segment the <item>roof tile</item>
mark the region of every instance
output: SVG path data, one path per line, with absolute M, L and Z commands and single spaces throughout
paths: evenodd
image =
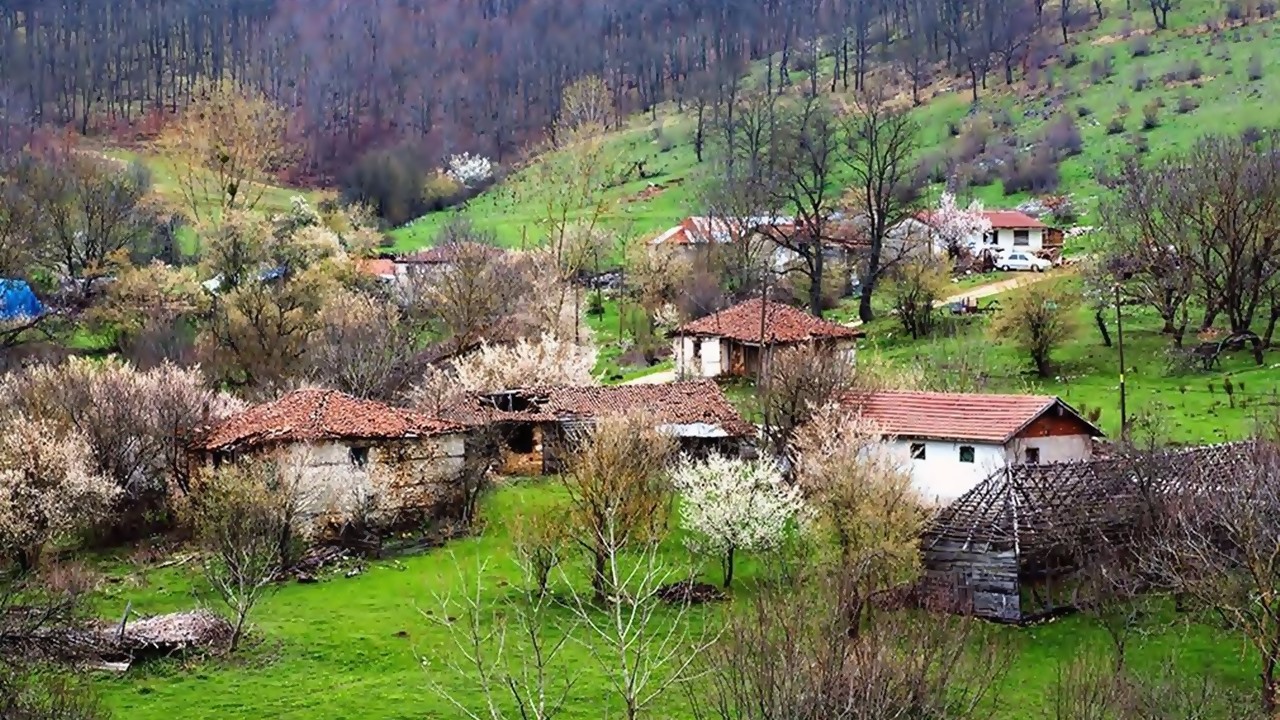
M 464 426 L 407 410 L 353 397 L 334 390 L 308 389 L 292 392 L 274 401 L 254 406 L 213 427 L 197 444 L 198 448 L 210 451 L 233 447 L 250 447 L 279 442 L 302 442 L 341 438 L 358 439 L 392 439 L 431 436 L 463 431 Z
M 747 343 L 762 343 L 761 326 L 763 313 L 765 330 L 763 334 L 765 341 L 775 343 L 796 343 L 819 339 L 851 339 L 864 336 L 864 332 L 818 318 L 797 308 L 768 300 L 762 313 L 762 299 L 753 299 L 700 319 L 687 323 L 671 332 L 672 336 L 716 336 Z
M 849 393 L 842 398 L 842 405 L 875 424 L 886 434 L 899 437 L 958 440 L 998 443 L 1006 443 L 1027 425 L 1058 404 L 1079 419 L 1098 437 L 1103 433 L 1081 417 L 1073 408 L 1054 396 L 947 393 L 900 391 L 882 391 L 869 393 Z

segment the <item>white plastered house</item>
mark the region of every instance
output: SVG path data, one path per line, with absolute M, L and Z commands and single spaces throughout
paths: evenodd
M 899 465 L 910 470 L 914 487 L 926 502 L 944 504 L 955 500 L 998 470 L 1012 464 L 1040 464 L 1090 460 L 1093 456 L 1094 439 L 1104 435 L 1101 430 L 1062 400 L 1054 396 L 884 391 L 850 394 L 841 399 L 844 407 L 884 436 L 884 448 Z
M 1016 250 L 1039 251 L 1060 241 L 1059 232 L 1041 221 L 1022 212 L 1014 210 L 983 211 L 982 216 L 990 223 L 990 230 L 963 239 L 960 244 L 972 251 L 987 249 L 999 252 Z M 914 233 L 931 233 L 929 226 L 930 217 L 928 212 L 922 212 L 917 217 L 904 220 L 900 227 Z M 939 240 L 937 250 L 945 249 Z

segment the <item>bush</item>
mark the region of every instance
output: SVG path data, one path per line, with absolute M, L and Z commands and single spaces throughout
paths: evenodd
M 1073 119 L 1070 115 L 1063 113 L 1045 130 L 1044 143 L 1057 159 L 1079 155 L 1083 149 L 1083 140 L 1080 132 Z
M 1229 21 L 1240 21 L 1245 15 L 1245 11 L 1241 4 L 1238 2 L 1233 1 L 1228 4 L 1225 14 L 1226 19 Z
M 1149 37 L 1145 35 L 1137 35 L 1129 42 L 1129 47 L 1132 57 L 1145 57 L 1150 55 L 1152 51 Z
M 1251 81 L 1257 81 L 1263 78 L 1263 65 L 1261 57 L 1255 54 L 1250 59 L 1247 68 L 1248 79 Z
M 1259 16 L 1262 18 L 1269 18 L 1275 15 L 1277 11 L 1277 3 L 1273 0 L 1261 0 L 1257 7 Z
M 1248 145 L 1254 145 L 1262 141 L 1264 134 L 1262 130 L 1255 126 L 1249 126 L 1242 131 L 1241 138 L 1242 142 Z
M 1106 129 L 1107 135 L 1115 135 L 1123 133 L 1126 129 L 1125 122 L 1125 115 L 1117 113 L 1108 124 Z
M 1177 104 L 1176 109 L 1179 114 L 1186 114 L 1191 112 L 1198 108 L 1198 104 L 1196 100 L 1190 96 L 1184 93 L 1179 99 Z
M 1142 129 L 1146 132 L 1155 128 L 1159 125 L 1159 116 L 1160 102 L 1154 101 L 1144 106 L 1143 111 Z
M 365 204 L 373 208 L 378 215 L 393 226 L 404 223 L 423 213 L 422 190 L 428 177 L 428 166 L 412 148 L 401 147 L 371 151 L 360 157 L 343 179 L 342 195 L 345 202 Z
M 994 128 L 1002 130 L 1012 130 L 1014 125 L 1013 119 L 1009 110 L 1003 108 L 991 114 L 991 123 Z
M 1073 50 L 1067 55 L 1064 61 L 1064 66 L 1067 68 L 1072 68 L 1080 64 L 1082 59 L 1077 51 Z
M 1140 133 L 1134 133 L 1129 138 L 1130 145 L 1136 153 L 1141 154 L 1147 153 L 1149 149 L 1149 145 L 1148 136 Z
M 1093 112 L 1090 108 L 1084 105 L 1077 106 L 1076 112 L 1078 117 L 1083 118 L 1090 116 Z
M 1150 80 L 1146 70 L 1142 66 L 1138 66 L 1135 70 L 1132 82 L 1132 89 L 1136 92 L 1140 92 L 1146 89 L 1149 84 Z
M 1090 66 L 1090 72 L 1091 82 L 1098 83 L 1114 75 L 1114 55 L 1112 50 L 1108 48 L 1104 50 L 1101 56 L 1093 61 Z
M 1060 179 L 1059 169 L 1056 160 L 1047 148 L 1041 148 L 1030 155 L 1019 158 L 1016 162 L 1007 164 L 1001 168 L 1003 191 L 1006 196 L 1022 192 L 1027 192 L 1039 194 L 1051 192 L 1057 189 Z
M 1188 65 L 1184 74 L 1184 78 L 1188 81 L 1195 81 L 1200 79 L 1203 75 L 1203 70 L 1198 60 L 1192 60 Z

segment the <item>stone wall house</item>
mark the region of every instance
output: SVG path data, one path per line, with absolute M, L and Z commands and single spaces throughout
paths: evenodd
M 704 380 L 650 385 L 604 386 L 561 386 L 516 389 L 499 392 L 463 396 L 441 411 L 441 417 L 493 434 L 501 450 L 500 470 L 503 474 L 532 476 L 562 472 L 576 431 L 606 416 L 640 412 L 653 419 L 655 428 L 676 437 L 683 452 L 694 454 L 716 453 L 739 454 L 755 435 L 755 427 L 743 419 L 714 382 Z
M 700 377 L 711 378 L 723 376 L 754 377 L 758 375 L 764 351 L 809 345 L 816 345 L 833 351 L 852 364 L 856 351 L 856 340 L 864 335 L 863 331 L 823 320 L 795 307 L 776 302 L 753 299 L 678 327 L 671 332 L 676 373 L 680 377 Z
M 298 482 L 304 501 L 304 511 L 314 519 L 345 519 L 362 504 L 374 500 L 381 511 L 396 516 L 435 516 L 445 512 L 458 495 L 458 478 L 464 468 L 468 450 L 467 427 L 330 390 L 309 390 L 294 391 L 272 402 L 256 405 L 199 434 L 192 448 L 199 463 L 208 469 L 245 458 L 269 459 Z

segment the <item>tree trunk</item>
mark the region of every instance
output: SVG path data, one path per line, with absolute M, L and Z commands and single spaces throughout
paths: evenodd
M 1097 310 L 1094 317 L 1098 328 L 1102 337 L 1104 347 L 1112 347 L 1112 340 L 1102 310 Z
M 1263 669 L 1261 674 L 1262 686 L 1262 697 L 1264 709 L 1268 716 L 1275 716 L 1277 708 L 1276 668 L 1277 660 L 1274 652 L 1264 658 Z
M 821 246 L 819 244 L 812 264 L 813 274 L 810 289 L 810 312 L 815 316 L 821 318 L 823 314 L 823 291 L 824 257 Z
M 606 564 L 607 561 L 605 549 L 598 547 L 593 550 L 593 563 L 592 586 L 596 602 L 601 604 L 605 603 L 607 599 Z
M 730 589 L 733 577 L 735 554 L 735 548 L 730 546 L 723 560 L 723 589 Z

